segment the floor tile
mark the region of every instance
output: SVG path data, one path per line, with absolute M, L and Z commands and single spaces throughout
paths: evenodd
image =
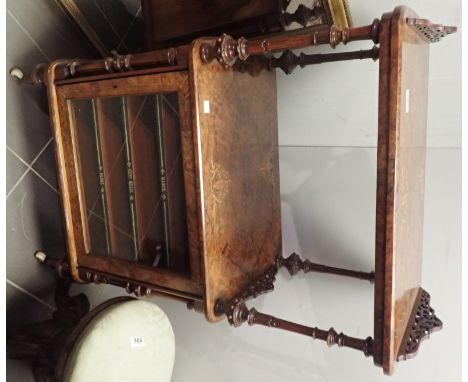
M 47 108 L 47 95 L 45 89 L 25 85 L 12 79 L 7 72 L 6 85 L 6 120 L 6 144 L 28 163 L 32 161 L 51 137 L 50 122 L 48 115 L 44 112 Z M 22 30 L 9 14 L 7 14 L 7 59 L 6 63 L 7 69 L 17 66 L 28 72 L 33 69 L 36 64 L 47 61 L 47 59 Z
M 84 0 L 78 0 L 76 3 L 86 19 L 95 31 L 97 32 L 98 36 L 109 51 L 115 48 L 119 43 L 121 39 L 120 33 L 123 33 L 110 24 L 110 15 L 104 12 L 98 8 L 98 4 L 94 1 Z
M 33 37 L 36 42 L 51 60 L 63 58 L 84 57 L 94 57 L 95 53 L 88 48 L 84 40 L 68 18 L 55 2 L 44 0 L 25 0 L 19 1 L 11 0 L 7 0 L 7 9 L 18 21 L 27 32 Z
M 13 187 L 14 187 L 20 178 L 25 172 L 27 168 L 18 158 L 7 149 L 6 152 L 6 194 L 8 195 Z
M 125 45 L 130 53 L 136 53 L 141 52 L 147 50 L 146 43 L 145 29 L 143 20 L 141 17 L 137 17 L 131 25 L 126 34 L 124 40 Z
M 36 171 L 56 190 L 58 190 L 57 170 L 55 158 L 54 141 L 50 141 L 50 142 L 45 149 L 40 155 L 32 166 L 32 168 Z
M 96 0 L 95 4 L 104 12 L 106 16 L 118 34 L 120 39 L 122 39 L 124 34 L 134 19 L 134 15 L 128 11 L 126 6 L 121 1 L 109 0 Z
M 120 0 L 121 2 L 125 7 L 127 11 L 128 12 L 132 15 L 135 16 L 140 12 L 141 6 L 141 0 Z M 99 1 L 103 1 L 101 0 L 96 0 Z
M 41 266 L 33 256 L 35 251 L 41 249 L 50 256 L 59 257 L 66 255 L 66 248 L 59 196 L 30 170 L 7 200 L 6 211 L 6 250 L 7 254 L 6 261 L 6 274 L 9 279 L 29 291 L 53 304 L 53 292 L 55 284 L 55 274 L 51 269 Z
M 20 328 L 25 325 L 51 318 L 52 310 L 48 307 L 35 300 L 35 299 L 7 282 L 6 285 L 6 302 L 7 330 L 12 329 L 12 330 Z
M 45 51 L 34 41 L 34 37 L 28 34 L 28 32 L 18 22 L 18 21 L 13 14 L 7 12 L 6 21 L 6 49 L 7 69 L 9 69 L 8 64 L 19 66 L 27 71 L 31 71 L 37 64 L 50 61 Z

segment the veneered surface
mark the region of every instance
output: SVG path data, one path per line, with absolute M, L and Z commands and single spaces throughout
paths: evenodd
M 165 148 L 165 161 L 168 173 L 166 177 L 167 193 L 167 200 L 169 208 L 168 219 L 169 223 L 171 254 L 171 265 L 172 269 L 183 270 L 187 271 L 189 268 L 189 263 L 186 254 L 188 251 L 186 208 L 184 186 L 183 166 L 182 151 L 180 139 L 179 113 L 178 114 L 177 105 L 171 105 L 166 97 L 163 97 L 162 108 L 163 133 Z
M 214 43 L 214 38 L 194 41 L 190 62 L 192 97 L 195 106 L 194 119 L 196 158 L 198 170 L 198 187 L 202 214 L 200 218 L 202 250 L 204 265 L 206 318 L 211 321 L 216 320 L 213 309 L 217 299 L 230 299 L 251 281 L 261 275 L 275 260 L 281 249 L 279 173 L 277 133 L 276 89 L 275 72 L 264 71 L 254 77 L 246 73 L 242 74 L 231 69 L 226 69 L 216 61 L 206 64 L 200 62 L 199 47 L 204 42 Z
M 376 240 L 376 276 L 375 323 L 376 327 L 375 338 L 377 343 L 375 361 L 383 366 L 385 373 L 392 374 L 397 355 L 421 282 L 422 241 L 424 206 L 424 184 L 427 106 L 428 58 L 428 44 L 412 29 L 406 25 L 406 17 L 418 17 L 407 7 L 399 7 L 394 12 L 389 22 L 385 23 L 381 31 L 381 49 L 378 162 L 378 174 Z

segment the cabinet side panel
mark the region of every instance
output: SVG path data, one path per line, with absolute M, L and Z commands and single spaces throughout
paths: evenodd
M 216 320 L 213 309 L 217 299 L 230 299 L 274 264 L 281 249 L 279 173 L 276 98 L 276 80 L 274 72 L 263 71 L 254 76 L 225 68 L 215 61 L 204 65 L 199 58 L 199 46 L 203 41 L 198 39 L 192 50 L 192 85 L 197 110 L 196 127 L 200 191 L 203 207 L 204 264 L 206 296 L 206 315 L 209 320 Z

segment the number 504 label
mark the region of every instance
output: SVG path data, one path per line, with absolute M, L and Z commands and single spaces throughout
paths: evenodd
M 131 336 L 130 338 L 130 342 L 131 348 L 138 348 L 143 347 L 145 346 L 145 342 L 143 337 L 141 336 Z

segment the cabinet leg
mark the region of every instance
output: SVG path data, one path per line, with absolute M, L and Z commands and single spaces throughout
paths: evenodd
M 254 308 L 247 308 L 245 301 L 266 292 L 273 291 L 277 267 L 272 267 L 265 272 L 261 277 L 248 286 L 238 295 L 229 301 L 217 301 L 215 308 L 216 314 L 221 315 L 225 315 L 232 326 L 237 327 L 246 322 L 250 325 L 260 325 L 284 330 L 308 336 L 314 339 L 325 341 L 328 346 L 338 345 L 340 347 L 346 347 L 362 351 L 366 357 L 373 354 L 373 346 L 374 342 L 372 338 L 361 339 L 348 336 L 342 333 L 337 333 L 333 327 L 327 331 L 316 327 L 311 327 L 299 324 L 259 312 Z

